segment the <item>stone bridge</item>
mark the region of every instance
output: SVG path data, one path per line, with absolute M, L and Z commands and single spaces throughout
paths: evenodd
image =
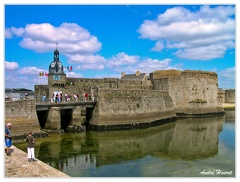
M 78 125 L 88 124 L 97 101 L 76 102 L 60 103 L 36 103 L 36 99 L 23 99 L 25 100 L 13 101 L 9 101 L 5 102 L 5 124 L 9 122 L 12 123 L 12 136 L 16 138 L 21 138 L 27 135 L 28 132 L 31 131 L 42 136 L 44 133 L 41 129 L 57 130 L 62 129 L 66 129 L 69 125 L 73 125 L 80 126 Z
M 82 102 L 77 102 L 55 103 L 44 103 L 36 104 L 36 110 L 38 118 L 39 123 L 41 128 L 53 130 L 66 129 L 69 125 L 73 126 L 74 125 L 78 126 L 83 125 L 87 125 L 87 122 L 88 123 L 92 113 L 95 105 L 96 105 L 96 102 L 92 101 L 88 101 L 84 102 L 80 101 Z
M 63 129 L 65 130 L 69 125 L 73 126 L 74 125 L 80 126 L 81 125 L 87 125 L 89 122 L 91 115 L 96 104 L 96 102 L 94 101 L 84 101 L 86 102 L 80 101 L 82 102 L 77 102 L 55 103 L 37 103 L 36 106 L 36 110 L 39 122 L 41 128 L 54 130 Z
M 82 102 L 77 102 L 61 103 L 37 103 L 36 106 L 36 111 L 39 111 L 50 110 L 51 107 L 58 107 L 62 109 L 74 109 L 78 106 L 80 106 L 86 108 L 93 108 L 95 106 L 96 102 L 96 101 L 83 102 L 81 101 Z

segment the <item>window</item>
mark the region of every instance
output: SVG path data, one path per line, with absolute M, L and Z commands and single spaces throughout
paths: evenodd
M 53 80 L 60 80 L 60 75 L 53 75 Z

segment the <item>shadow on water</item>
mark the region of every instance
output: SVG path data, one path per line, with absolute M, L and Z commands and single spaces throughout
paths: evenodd
M 83 133 L 65 133 L 61 135 L 53 134 L 46 138 L 37 139 L 35 150 L 37 158 L 54 167 L 61 170 L 65 167 L 63 166 L 79 165 L 79 163 L 85 163 L 89 162 L 95 165 L 96 168 L 106 165 L 123 163 L 129 161 L 141 159 L 147 156 L 151 156 L 157 158 L 161 158 L 175 160 L 179 159 L 189 161 L 199 159 L 204 159 L 216 155 L 218 152 L 219 134 L 223 129 L 223 122 L 225 121 L 225 117 L 232 117 L 232 115 L 228 116 L 224 115 L 225 116 L 216 116 L 204 118 L 185 118 L 179 119 L 175 122 L 145 129 L 126 130 L 118 131 L 109 131 L 99 132 L 91 131 Z M 15 145 L 26 152 L 26 143 L 19 143 Z

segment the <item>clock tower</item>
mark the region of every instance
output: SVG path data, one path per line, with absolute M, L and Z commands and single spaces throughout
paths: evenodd
M 48 82 L 49 88 L 53 88 L 55 90 L 61 90 L 65 87 L 66 79 L 66 73 L 65 75 L 63 65 L 59 60 L 59 51 L 56 49 L 54 52 L 54 58 L 52 62 L 50 63 L 49 67 Z

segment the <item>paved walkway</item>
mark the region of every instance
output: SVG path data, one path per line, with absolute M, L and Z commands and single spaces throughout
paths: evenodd
M 32 162 L 28 162 L 27 157 L 27 153 L 26 153 L 19 149 L 14 146 L 13 145 L 10 149 L 11 153 L 11 156 L 9 156 L 5 155 L 5 178 L 24 177 L 43 177 L 62 178 L 71 177 L 54 168 L 46 164 L 39 160 Z

